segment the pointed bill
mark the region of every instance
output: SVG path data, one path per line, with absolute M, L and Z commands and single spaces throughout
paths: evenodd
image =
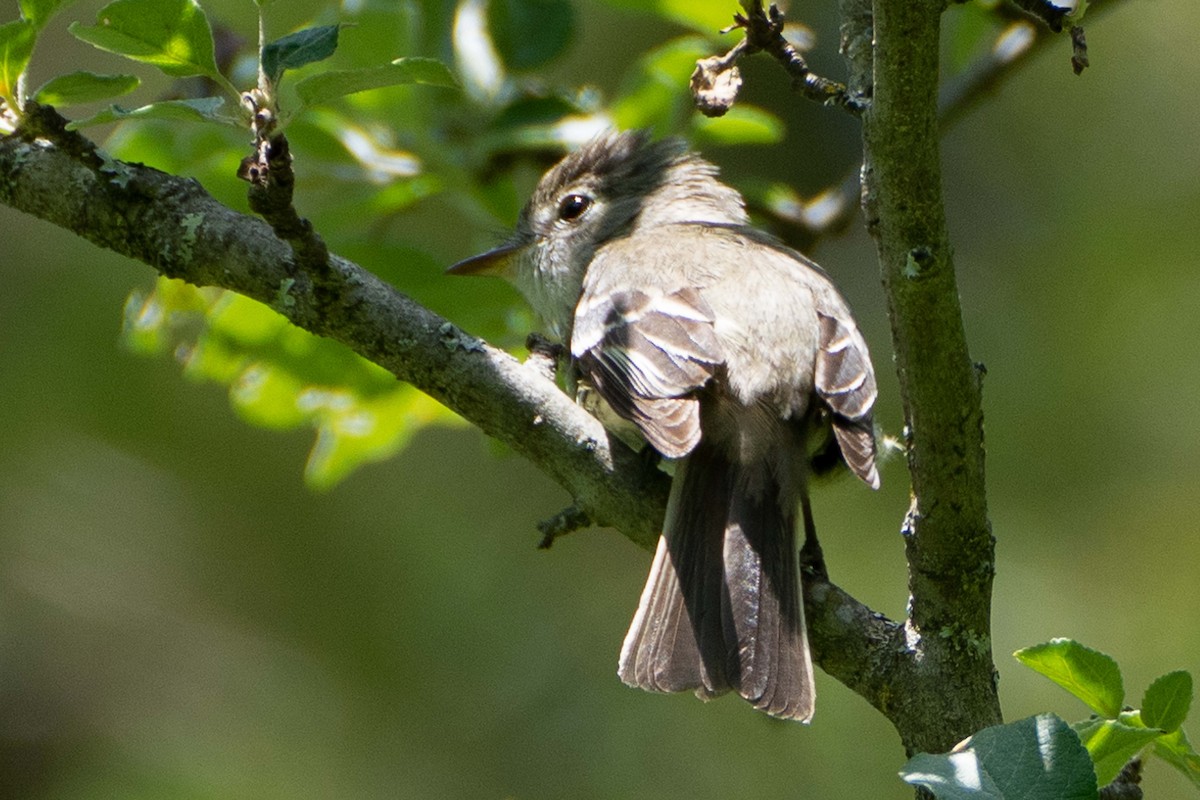
M 453 265 L 446 270 L 447 274 L 456 275 L 483 275 L 503 277 L 511 279 L 515 273 L 516 265 L 527 245 L 520 243 L 514 243 L 510 242 L 486 252 L 461 261 Z

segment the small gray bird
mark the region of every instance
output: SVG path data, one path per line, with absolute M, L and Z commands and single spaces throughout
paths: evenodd
M 809 259 L 749 225 L 741 194 L 717 180 L 717 169 L 675 140 L 651 142 L 645 133 L 622 133 L 595 138 L 543 176 L 507 244 L 449 268 L 453 274 L 499 274 L 513 281 L 545 323 L 549 337 L 568 344 L 573 377 L 601 398 L 615 416 L 632 424 L 658 453 L 677 462 L 662 534 L 644 591 L 620 655 L 619 675 L 627 684 L 658 692 L 693 690 L 704 699 L 734 689 L 757 708 L 773 716 L 808 721 L 813 714 L 814 686 L 801 597 L 795 534 L 798 507 L 803 509 L 807 534 L 816 545 L 807 498 L 807 476 L 842 461 L 870 487 L 878 487 L 872 412 L 877 387 L 867 348 L 845 302 L 826 274 Z

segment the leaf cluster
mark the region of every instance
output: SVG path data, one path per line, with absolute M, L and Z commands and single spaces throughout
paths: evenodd
M 1132 759 L 1154 756 L 1172 765 L 1200 790 L 1200 759 L 1183 729 L 1193 698 L 1193 676 L 1181 669 L 1161 675 L 1144 691 L 1140 709 L 1127 708 L 1122 674 L 1116 661 L 1110 656 L 1064 637 L 1016 651 L 1017 660 L 1063 687 L 1092 710 L 1091 717 L 1069 725 L 1052 712 L 985 729 L 943 755 L 920 754 L 909 760 L 900 774 L 909 783 L 926 788 L 941 800 L 962 800 L 966 798 L 1097 798 L 1098 788 L 1112 783 Z
M 253 75 L 237 69 L 238 61 L 214 43 L 214 21 L 199 0 L 114 0 L 98 10 L 92 23 L 72 22 L 67 27 L 79 41 L 176 79 L 174 91 L 141 104 L 108 104 L 69 123 L 72 129 L 122 123 L 107 143 L 114 155 L 197 177 L 227 205 L 245 205 L 235 174 L 248 135 L 266 117 L 272 130 L 286 130 L 302 181 L 298 202 L 315 212 L 318 228 L 338 251 L 367 263 L 433 309 L 451 313 L 474 331 L 512 343 L 531 323 L 525 314 L 510 308 L 511 296 L 492 287 L 464 286 L 441 276 L 442 257 L 432 254 L 421 231 L 399 230 L 400 214 L 441 203 L 495 227 L 511 223 L 527 189 L 520 164 L 529 162 L 537 172 L 563 150 L 609 127 L 643 127 L 712 144 L 773 143 L 783 138 L 783 123 L 763 109 L 745 105 L 719 122 L 692 115 L 686 81 L 696 59 L 714 51 L 715 21 L 730 14 L 725 2 L 644 8 L 694 30 L 653 48 L 630 67 L 615 95 L 607 99 L 591 87 L 551 88 L 534 73 L 566 55 L 576 38 L 578 22 L 572 5 L 544 0 L 461 0 L 447 18 L 430 2 L 366 3 L 331 18 L 331 10 L 277 39 L 266 35 L 283 4 L 249 2 L 243 23 L 258 26 Z M 155 289 L 131 297 L 125 336 L 137 352 L 178 354 L 186 373 L 224 384 L 240 417 L 267 428 L 314 427 L 318 437 L 304 474 L 311 485 L 328 486 L 360 465 L 396 452 L 421 425 L 452 419 L 446 412 L 432 413 L 408 386 L 372 386 L 366 394 L 359 378 L 368 368 L 362 360 L 337 345 L 322 345 L 324 369 L 319 380 L 282 346 L 284 318 L 243 298 L 212 296 L 161 278 Z M 54 77 L 27 97 L 20 93 L 40 31 L 73 0 L 22 0 L 22 19 L 0 28 L 0 89 L 9 129 L 17 126 L 26 101 L 65 107 L 93 104 L 130 94 L 142 85 L 137 74 L 77 71 Z M 272 317 L 277 336 L 272 345 L 229 338 L 230 321 L 243 316 L 251 330 Z M 343 423 L 365 405 L 388 405 L 394 419 L 370 429 Z M 313 409 L 312 397 L 353 398 Z

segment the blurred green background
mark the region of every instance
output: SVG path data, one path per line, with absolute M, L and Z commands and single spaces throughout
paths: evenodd
M 568 503 L 567 495 L 529 465 L 462 426 L 425 428 L 394 458 L 362 468 L 324 493 L 306 489 L 302 476 L 312 433 L 267 431 L 238 420 L 222 387 L 186 380 L 171 357 L 145 358 L 121 344 L 122 306 L 131 290 L 152 288 L 152 271 L 0 207 L 0 409 L 0 796 L 16 798 L 538 798 L 911 797 L 895 773 L 905 758 L 888 723 L 848 690 L 819 674 L 819 710 L 811 727 L 774 722 L 735 700 L 648 696 L 621 685 L 615 660 L 650 558 L 613 531 L 578 532 L 541 553 L 534 525 Z M 1013 649 L 1065 635 L 1112 654 L 1122 665 L 1130 704 L 1156 675 L 1181 667 L 1200 674 L 1200 418 L 1195 414 L 1200 387 L 1200 110 L 1199 7 L 1191 0 L 1125 3 L 1087 28 L 1093 67 L 1072 76 L 1067 41 L 1055 41 L 944 138 L 948 210 L 973 358 L 984 362 L 991 514 L 998 545 L 993 642 L 1008 720 L 1049 709 L 1078 720 L 1087 709 L 1010 658 Z M 339 202 L 331 174 L 306 170 L 301 147 L 299 204 L 343 251 L 473 329 L 514 345 L 528 317 L 501 311 L 507 289 L 440 277 L 442 266 L 486 247 L 505 222 L 440 197 L 363 228 L 361 207 Z M 874 495 L 846 479 L 819 488 L 815 506 L 834 580 L 880 611 L 900 617 L 906 601 L 900 525 L 908 502 L 903 459 L 892 458 Z M 746 65 L 749 99 L 786 120 L 787 138 L 772 145 L 705 148 L 730 180 L 783 179 L 810 195 L 852 169 L 859 136 L 854 121 L 794 99 L 771 63 Z M 578 2 L 572 48 L 540 74 L 612 95 L 631 61 L 684 29 L 610 5 Z M 854 305 L 881 374 L 880 423 L 895 436 L 901 420 L 873 246 L 858 225 L 814 251 Z M 36 56 L 41 79 L 83 63 L 110 72 L 124 67 L 58 33 Z M 816 68 L 840 76 L 833 9 L 792 9 L 817 33 Z M 1162 762 L 1151 764 L 1143 786 L 1153 799 L 1195 796 Z M 210 0 L 204 7 L 248 37 L 255 26 L 249 0 Z M 315 1 L 276 5 L 278 33 L 299 25 L 326 5 Z M 970 5 L 946 13 L 948 38 L 973 25 Z M 450 20 L 449 4 L 426 3 L 426 31 Z M 541 168 L 527 165 L 508 190 L 518 200 Z M 421 242 L 419 256 L 387 246 L 394 235 Z M 233 180 L 212 190 L 244 209 Z M 80 3 L 63 16 L 90 21 L 96 4 Z M 237 135 L 213 159 L 237 162 Z

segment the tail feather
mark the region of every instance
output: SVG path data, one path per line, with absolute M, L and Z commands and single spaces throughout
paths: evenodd
M 624 643 L 619 664 L 619 676 L 627 684 L 658 692 L 674 692 L 692 689 L 705 696 L 714 696 L 727 690 L 720 602 L 722 577 L 721 544 L 730 489 L 728 472 L 702 461 L 687 459 L 678 466 L 663 530 L 639 606 Z M 688 492 L 686 487 L 702 489 L 704 493 Z
M 636 614 L 622 649 L 618 674 L 628 684 L 659 693 L 694 689 L 701 697 L 711 697 L 733 688 L 762 711 L 776 716 L 807 721 L 812 715 L 814 693 L 811 663 L 804 624 L 795 547 L 795 510 L 780 505 L 778 486 L 760 474 L 768 471 L 764 465 L 745 467 L 730 462 L 718 449 L 702 442 L 677 471 L 658 549 Z
M 781 508 L 777 497 L 756 498 L 746 492 L 734 495 L 725 536 L 725 565 L 731 645 L 736 644 L 736 673 L 730 668 L 730 683 L 757 708 L 778 717 L 808 721 L 812 717 L 814 698 L 812 667 L 801 600 L 795 541 L 795 510 Z

